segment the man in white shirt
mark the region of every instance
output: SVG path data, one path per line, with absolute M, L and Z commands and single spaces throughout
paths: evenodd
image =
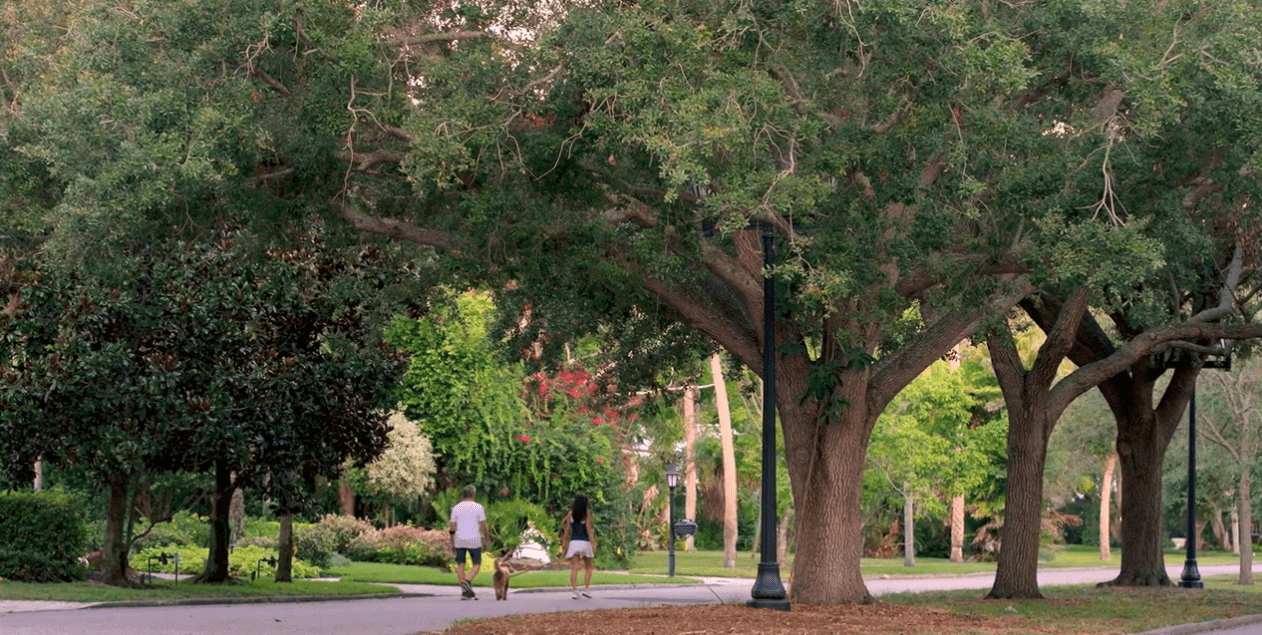
M 477 489 L 472 485 L 467 485 L 463 491 L 463 500 L 452 508 L 449 523 L 449 534 L 451 538 L 451 546 L 456 564 L 456 574 L 462 590 L 462 600 L 477 599 L 470 582 L 479 574 L 483 546 L 490 543 L 484 507 L 473 500 Z M 466 555 L 472 564 L 468 577 L 465 576 Z

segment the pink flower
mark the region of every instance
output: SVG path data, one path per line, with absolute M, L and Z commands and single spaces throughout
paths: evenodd
M 529 443 L 532 438 L 528 435 L 518 435 L 513 438 L 523 443 Z

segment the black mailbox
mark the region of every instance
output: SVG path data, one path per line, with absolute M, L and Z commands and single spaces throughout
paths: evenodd
M 695 535 L 697 530 L 697 524 L 691 520 L 685 519 L 674 524 L 675 531 L 675 535 L 680 536 L 688 536 Z

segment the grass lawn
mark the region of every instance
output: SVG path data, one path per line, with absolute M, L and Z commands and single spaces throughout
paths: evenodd
M 156 602 L 198 598 L 225 598 L 332 595 L 366 595 L 398 592 L 397 588 L 382 585 L 353 582 L 330 582 L 301 580 L 290 583 L 275 583 L 269 579 L 233 582 L 224 584 L 191 584 L 184 581 L 177 583 L 171 580 L 157 579 L 149 586 L 142 588 L 121 588 L 87 582 L 34 584 L 0 580 L 0 598 L 11 600 L 41 600 L 75 602 L 149 601 Z

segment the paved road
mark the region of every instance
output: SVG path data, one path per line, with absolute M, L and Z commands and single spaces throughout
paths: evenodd
M 0 633 L 7 635 L 60 635 L 83 633 L 98 635 L 219 635 L 225 633 L 248 633 L 252 635 L 401 635 L 445 628 L 460 619 L 516 614 L 533 614 L 583 609 L 640 607 L 667 604 L 702 604 L 746 601 L 750 596 L 751 581 L 716 578 L 699 585 L 659 584 L 595 588 L 591 600 L 572 600 L 568 589 L 522 590 L 511 592 L 507 601 L 495 602 L 489 589 L 479 589 L 480 601 L 461 601 L 454 586 L 396 585 L 409 596 L 392 598 L 309 602 L 161 606 L 157 607 L 89 606 L 61 603 L 0 602 Z M 993 573 L 954 577 L 910 578 L 886 577 L 866 581 L 872 594 L 949 589 L 986 589 L 993 583 Z M 1039 573 L 1040 585 L 1095 583 L 1113 578 L 1117 571 L 1052 569 Z M 1237 626 L 1237 630 L 1215 631 L 1216 635 L 1255 635 L 1262 632 L 1262 621 Z M 1230 574 L 1239 569 L 1234 565 L 1200 566 L 1202 576 Z M 1204 625 L 1191 629 L 1162 631 L 1161 635 L 1182 635 L 1206 630 Z M 1178 579 L 1182 565 L 1170 567 L 1170 577 Z

